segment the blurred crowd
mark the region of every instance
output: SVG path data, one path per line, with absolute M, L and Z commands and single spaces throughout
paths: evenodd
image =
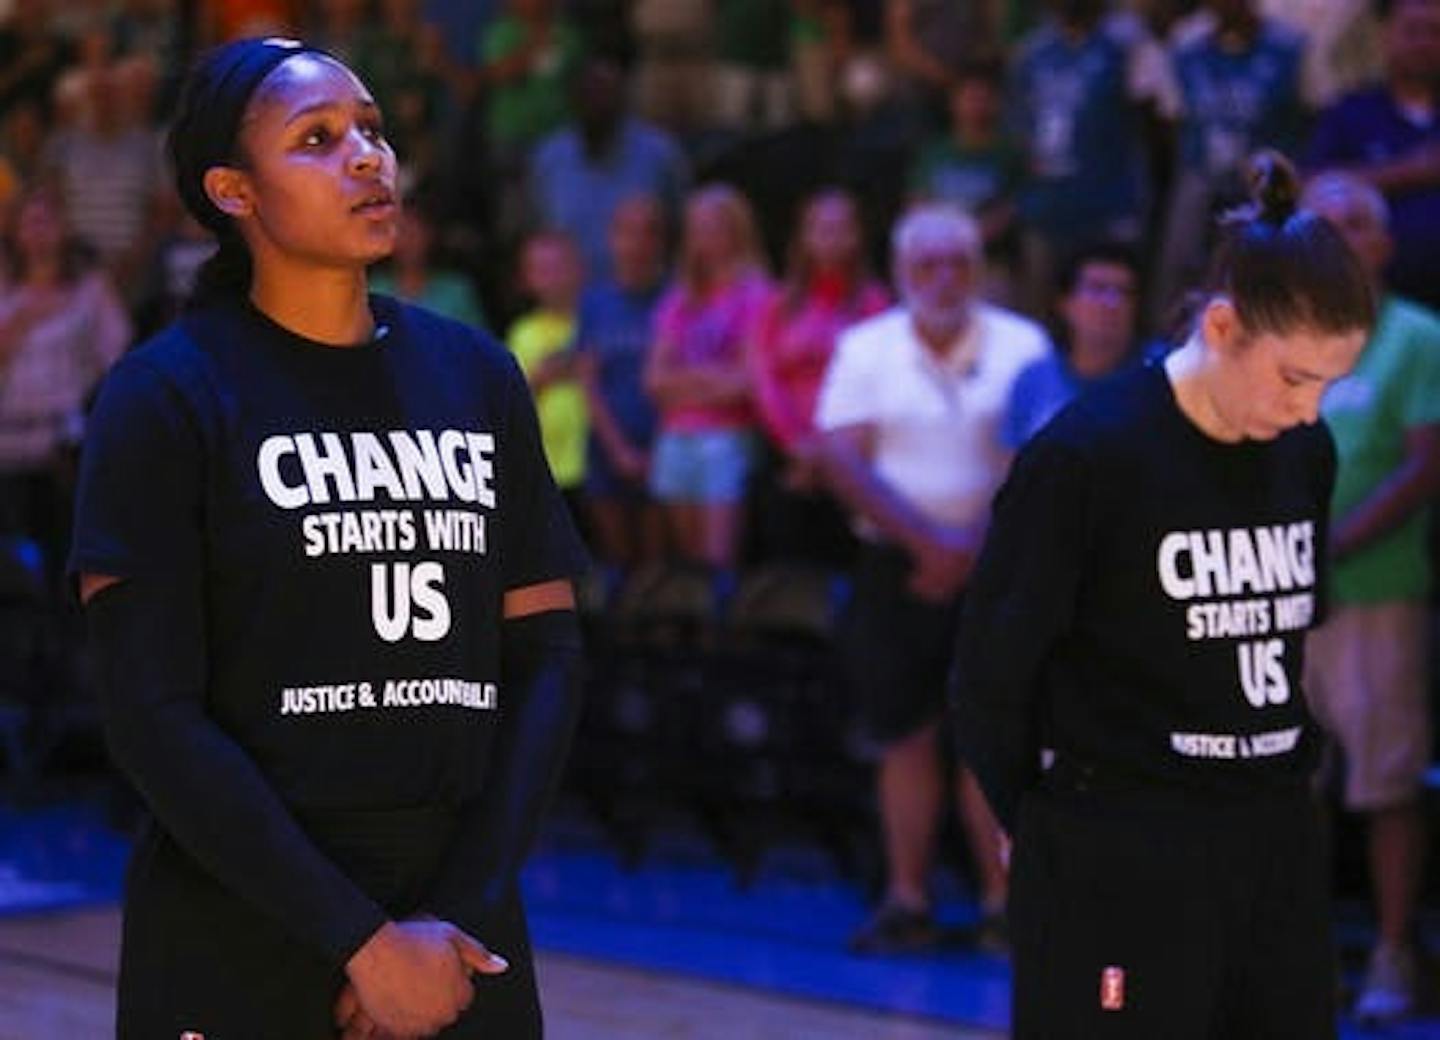
M 844 563 L 845 531 L 819 500 L 811 450 L 815 396 L 838 334 L 892 301 L 888 229 L 919 199 L 951 203 L 978 219 L 985 249 L 976 294 L 1050 324 L 1062 350 L 1095 307 L 1070 306 L 1076 255 L 1099 244 L 1119 254 L 1134 283 L 1104 296 L 1098 319 L 1124 327 L 1125 351 L 1174 332 L 1203 270 L 1217 216 L 1241 194 L 1241 162 L 1259 145 L 1277 146 L 1312 171 L 1339 166 L 1381 189 L 1393 210 L 1389 285 L 1419 303 L 1440 302 L 1440 133 L 1433 90 L 1440 67 L 1440 11 L 1415 0 L 1372 9 L 1358 0 L 1135 0 L 1132 7 L 1095 0 L 423 0 L 11 0 L 0 28 L 0 370 L 0 465 L 6 527 L 34 532 L 55 555 L 64 547 L 66 478 L 87 396 L 114 357 L 177 313 L 211 244 L 172 197 L 163 152 L 163 128 L 188 59 L 205 45 L 241 34 L 293 33 L 332 50 L 360 71 L 383 108 L 408 204 L 401 246 L 375 285 L 489 329 L 516 350 L 539 396 L 552 464 L 603 559 L 622 566 L 672 553 L 724 567 L 793 550 Z

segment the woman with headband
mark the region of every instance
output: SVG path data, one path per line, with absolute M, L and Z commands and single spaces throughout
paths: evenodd
M 585 561 L 542 457 L 529 390 L 507 352 L 473 329 L 366 291 L 366 267 L 391 251 L 397 230 L 396 162 L 369 91 L 339 60 L 291 40 L 235 41 L 206 55 L 191 74 L 169 142 L 181 199 L 220 242 L 184 315 L 116 366 L 98 400 L 84 453 L 72 563 L 87 609 L 110 749 L 152 814 L 127 878 L 118 1014 L 119 1037 L 209 1037 L 540 1036 L 539 1010 L 516 874 L 559 773 L 577 709 L 578 642 L 571 581 Z

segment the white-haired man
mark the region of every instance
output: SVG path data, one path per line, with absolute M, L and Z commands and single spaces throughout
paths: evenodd
M 880 746 L 878 789 L 888 876 L 885 899 L 851 944 L 859 952 L 884 952 L 928 946 L 936 939 L 927 886 L 946 785 L 938 739 L 962 590 L 982 539 L 992 497 L 1011 460 L 998 432 L 1016 374 L 1050 350 L 1044 330 L 1030 321 L 977 300 L 982 238 L 973 218 L 948 206 L 923 206 L 904 216 L 894 230 L 891 249 L 901 304 L 843 334 L 824 381 L 817 410 L 826 470 L 835 493 L 855 512 L 864 541 L 844 647 L 846 672 L 868 733 Z M 1000 833 L 974 779 L 963 769 L 956 784 L 961 816 L 978 869 L 983 914 L 988 922 L 1001 923 L 1007 888 Z
M 1368 817 L 1370 862 L 1378 915 L 1378 941 L 1354 1009 L 1361 1020 L 1383 1021 L 1401 1017 L 1414 1009 L 1416 978 L 1413 932 L 1426 836 L 1419 798 L 1430 755 L 1427 614 L 1430 572 L 1425 544 L 1428 507 L 1440 489 L 1440 315 L 1393 295 L 1385 295 L 1375 329 L 1352 373 L 1329 389 L 1321 409 L 1336 441 L 1339 464 L 1331 514 L 1331 554 L 1334 560 L 1327 623 L 1309 637 L 1306 687 L 1315 716 L 1340 745 L 1346 764 L 1344 804 Z M 1323 174 L 1308 185 L 1301 204 L 1335 224 L 1378 286 L 1392 251 L 1387 203 L 1376 188 L 1352 174 Z

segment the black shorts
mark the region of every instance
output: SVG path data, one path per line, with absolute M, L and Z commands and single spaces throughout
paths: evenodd
M 1119 1038 L 1182 1040 L 1317 1040 L 1334 1037 L 1336 971 L 1332 942 L 1327 860 L 1317 808 L 1305 790 L 1258 794 L 1245 801 L 1222 801 L 1174 791 L 1042 792 L 1028 793 L 1022 804 L 1012 860 L 1011 917 L 1014 975 L 1014 1037 L 1018 1040 L 1105 1040 Z
M 119 1040 L 173 1040 L 190 1030 L 210 1040 L 321 1040 L 338 1036 L 332 1010 L 346 978 L 275 920 L 218 883 L 154 825 L 137 845 L 127 875 L 116 1030 Z M 317 843 L 396 919 L 413 912 L 449 835 L 426 821 L 395 821 L 393 813 L 329 816 Z M 475 1000 L 458 1022 L 438 1035 L 449 1040 L 480 1037 L 539 1038 L 542 1029 L 530 947 L 522 905 L 517 894 L 485 921 L 454 922 L 506 957 L 511 967 L 500 976 L 474 976 Z
M 910 556 L 901 550 L 888 546 L 864 545 L 856 571 L 854 592 L 843 630 L 842 658 L 852 699 L 869 736 L 883 744 L 897 742 L 942 717 L 946 701 L 946 684 L 956 648 L 959 598 L 937 605 L 914 597 L 906 587 L 914 568 Z

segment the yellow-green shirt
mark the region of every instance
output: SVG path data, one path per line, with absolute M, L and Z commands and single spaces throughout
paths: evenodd
M 537 396 L 536 403 L 544 450 L 557 485 L 562 489 L 578 488 L 584 478 L 588 429 L 588 414 L 583 390 L 575 381 L 567 380 L 552 384 Z M 574 338 L 575 323 L 573 314 L 537 310 L 524 315 L 511 326 L 506 341 L 527 377 L 549 357 L 570 347 Z

